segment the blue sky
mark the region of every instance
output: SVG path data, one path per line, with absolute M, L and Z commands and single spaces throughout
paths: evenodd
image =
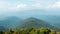
M 0 0 L 0 15 L 7 15 L 7 14 L 10 15 L 10 14 L 15 14 L 15 15 L 19 13 L 27 14 L 26 15 L 29 14 L 30 15 L 31 13 L 34 13 L 35 14 L 38 15 L 39 13 L 40 15 L 45 15 L 45 14 L 47 15 L 48 14 L 48 15 L 59 15 L 60 14 L 60 0 Z M 31 12 L 30 10 L 32 10 Z M 37 11 L 35 11 L 36 9 Z M 42 9 L 43 11 L 41 11 Z M 34 13 L 34 11 L 36 12 Z M 38 10 L 39 10 L 39 11 Z

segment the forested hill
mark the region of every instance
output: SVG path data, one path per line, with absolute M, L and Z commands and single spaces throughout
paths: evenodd
M 18 28 L 20 25 L 21 29 L 22 27 L 27 28 L 33 28 L 31 27 L 36 28 L 42 27 L 46 27 L 50 28 L 55 29 L 55 27 L 49 24 L 49 23 L 39 19 L 33 17 L 29 17 L 31 18 L 28 18 L 24 20 L 21 22 L 22 24 L 17 26 Z M 20 22 L 19 21 L 19 23 L 20 23 Z

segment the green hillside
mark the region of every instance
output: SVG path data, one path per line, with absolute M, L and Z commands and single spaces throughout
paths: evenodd
M 24 20 L 23 21 L 18 23 L 17 25 L 19 25 L 16 27 L 21 28 L 33 28 L 31 27 L 35 28 L 44 27 L 48 28 L 46 27 L 50 28 L 55 29 L 55 27 L 44 21 L 36 18 L 30 17 L 32 18 L 28 18 Z M 18 24 L 21 23 L 21 25 Z

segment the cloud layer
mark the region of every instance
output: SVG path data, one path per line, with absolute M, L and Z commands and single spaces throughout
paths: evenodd
M 13 4 L 10 5 L 11 7 L 8 7 L 9 10 L 12 9 L 12 10 L 15 9 L 15 10 L 20 10 L 20 9 L 55 9 L 55 8 L 60 8 L 60 1 L 57 1 L 51 4 L 47 4 L 44 2 L 45 4 L 38 2 L 39 0 L 38 1 L 35 0 L 36 1 L 36 3 L 28 4 L 27 3 L 19 3 L 19 4 L 13 5 Z M 34 1 L 34 0 L 33 0 Z M 30 2 L 31 3 L 31 2 Z M 38 3 L 37 2 L 38 2 Z M 14 6 L 14 7 L 13 7 Z
M 13 3 L 13 0 L 9 1 L 5 0 L 6 1 L 2 0 L 0 2 L 0 10 L 18 10 L 27 9 L 31 9 L 31 8 L 35 9 L 33 8 L 38 9 L 49 9 L 60 8 L 60 1 L 59 0 L 57 1 L 55 0 L 54 4 L 52 0 L 50 0 L 48 1 L 49 0 L 43 1 L 45 0 L 26 0 L 25 2 L 21 1 L 19 3 L 19 0 L 15 0 Z M 47 2 L 48 4 L 45 3 Z M 26 1 L 27 1 L 27 2 L 26 3 Z M 11 4 L 11 2 L 12 2 L 12 3 Z M 22 3 L 21 4 L 21 2 L 22 2 Z M 41 4 L 41 2 L 42 2 L 42 3 Z M 48 2 L 49 2 L 50 3 L 48 3 Z
M 40 12 L 39 14 L 41 13 L 41 14 L 44 14 L 44 15 L 46 14 L 47 15 L 48 14 L 52 15 L 52 14 L 60 14 L 60 0 L 0 0 L 0 16 L 1 14 L 7 14 L 8 13 L 9 14 L 9 13 L 12 13 L 13 14 L 13 13 L 16 13 L 21 11 L 21 12 L 24 12 L 24 10 L 32 10 L 32 12 L 34 12 L 34 8 L 36 10 L 39 9 L 39 11 L 38 12 Z M 46 10 L 45 12 L 44 11 L 41 12 L 40 10 Z M 12 13 L 12 12 L 14 12 Z M 26 12 L 26 11 L 25 11 Z M 36 12 L 36 11 L 35 12 Z M 30 13 L 30 12 L 29 13 Z
M 53 2 L 50 0 L 49 1 L 47 0 L 46 1 L 42 0 L 43 1 L 39 0 L 26 0 L 25 2 L 21 0 L 20 1 L 18 0 L 13 1 L 13 0 L 10 1 L 6 0 L 7 1 L 2 0 L 1 2 L 0 0 L 0 10 L 17 10 L 30 9 L 49 9 L 60 8 L 60 1 L 59 0 L 57 1 L 55 0 L 55 3 L 54 0 L 53 1 Z M 16 1 L 17 1 L 17 2 L 16 3 Z
M 50 5 L 49 4 L 47 8 L 60 8 L 60 1 L 56 2 L 54 4 Z

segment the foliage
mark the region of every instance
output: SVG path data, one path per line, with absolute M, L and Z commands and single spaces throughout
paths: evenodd
M 43 27 L 39 28 L 28 28 L 30 29 L 26 28 L 25 30 L 25 28 L 18 30 L 19 29 L 14 30 L 10 30 L 4 31 L 0 31 L 0 34 L 60 34 L 60 32 L 56 33 L 58 32 L 55 30 L 50 29 L 48 28 Z

